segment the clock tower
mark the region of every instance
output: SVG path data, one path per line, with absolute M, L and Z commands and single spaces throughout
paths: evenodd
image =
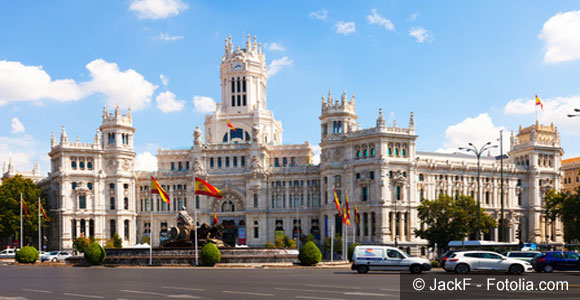
M 282 129 L 281 122 L 274 119 L 273 114 L 266 106 L 267 76 L 266 58 L 255 35 L 253 41 L 248 34 L 244 49 L 233 45 L 231 36 L 225 39 L 225 51 L 220 64 L 221 102 L 216 108 L 215 113 L 206 116 L 204 124 L 205 128 L 205 138 L 206 144 L 234 143 L 245 143 L 254 142 L 275 145 L 282 144 Z M 237 130 L 233 130 L 227 127 L 228 120 Z

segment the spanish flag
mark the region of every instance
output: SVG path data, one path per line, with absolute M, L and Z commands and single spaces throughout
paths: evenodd
M 227 122 L 227 126 L 233 130 L 236 131 L 236 129 L 230 122 L 228 118 Z
M 47 215 L 43 207 L 42 206 L 41 202 L 40 205 L 40 210 L 42 214 L 43 214 L 47 221 L 50 221 L 50 219 Z
M 218 224 L 219 222 L 217 217 L 217 213 L 215 209 L 214 211 L 213 218 L 215 224 Z
M 154 194 L 159 194 L 162 200 L 166 203 L 170 203 L 170 199 L 167 193 L 161 186 L 153 176 L 151 176 L 152 181 L 151 184 L 151 193 Z
M 535 98 L 535 105 L 537 106 L 539 105 L 543 111 L 543 104 L 537 95 L 536 93 Z
M 346 213 L 346 222 L 347 226 L 350 226 L 350 210 L 348 198 L 348 194 L 345 193 L 346 210 L 345 215 Z
M 195 194 L 200 195 L 204 195 L 216 198 L 221 199 L 223 195 L 221 191 L 205 181 L 197 177 L 195 177 Z
M 354 207 L 354 212 L 355 222 L 358 226 L 359 222 L 359 216 L 357 206 L 357 204 L 355 200 Z
M 342 211 L 340 206 L 340 202 L 338 198 L 338 196 L 335 188 L 334 191 L 334 199 L 337 210 L 339 214 L 340 217 L 342 215 Z
M 23 199 L 22 197 L 21 199 L 22 203 L 25 213 L 27 221 L 28 220 L 30 220 L 28 212 L 28 209 L 26 203 Z

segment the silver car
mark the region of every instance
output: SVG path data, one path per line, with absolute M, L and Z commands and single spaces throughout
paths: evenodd
M 69 252 L 61 251 L 52 251 L 42 257 L 42 261 L 59 262 L 64 262 L 66 258 L 73 256 Z
M 510 251 L 506 253 L 505 252 L 505 256 L 511 258 L 529 262 L 531 263 L 534 257 L 541 253 L 542 252 L 534 251 Z
M 445 270 L 450 271 L 456 271 L 454 273 L 465 274 L 471 271 L 503 271 L 512 274 L 520 274 L 524 272 L 532 270 L 532 265 L 528 262 L 511 258 L 509 258 L 497 253 L 488 251 L 467 251 L 463 252 L 458 252 L 451 255 L 446 262 L 444 266 Z

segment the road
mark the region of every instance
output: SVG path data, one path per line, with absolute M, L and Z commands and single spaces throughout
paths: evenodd
M 428 286 L 434 278 L 444 281 L 453 279 L 454 275 L 439 271 L 418 275 L 391 273 L 380 273 L 358 274 L 346 269 L 233 269 L 179 268 L 101 268 L 0 265 L 0 300 L 51 299 L 133 299 L 137 300 L 158 299 L 307 299 L 321 300 L 330 299 L 434 299 L 438 297 L 460 299 L 580 299 L 580 273 L 526 274 L 522 276 L 506 276 L 512 280 L 522 278 L 529 281 L 538 280 L 566 280 L 570 282 L 569 291 L 549 292 L 517 292 L 470 290 L 469 295 L 456 292 L 438 292 L 434 294 L 428 291 L 410 292 L 410 282 L 418 277 L 425 280 Z M 490 277 L 500 277 L 504 274 L 468 274 L 473 278 L 473 282 L 482 281 Z M 401 290 L 400 279 L 403 285 Z

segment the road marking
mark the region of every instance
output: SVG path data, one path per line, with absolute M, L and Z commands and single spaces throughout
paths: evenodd
M 182 290 L 195 291 L 205 291 L 205 289 L 193 288 L 179 287 L 165 286 L 161 288 L 170 289 Z
M 42 290 L 30 289 L 20 289 L 23 291 L 35 292 L 42 293 L 54 293 L 51 291 Z
M 342 294 L 352 296 L 371 296 L 382 297 L 386 297 L 393 296 L 393 294 L 384 294 L 374 293 L 356 292 L 345 292 Z
M 202 299 L 202 298 L 197 296 L 186 294 L 179 294 L 175 295 L 170 295 L 166 296 L 169 298 L 173 298 L 190 299 Z
M 100 299 L 104 298 L 103 296 L 91 295 L 82 294 L 68 293 L 64 293 L 64 295 L 68 296 L 77 297 L 92 298 L 96 299 Z
M 121 290 L 121 292 L 132 293 L 140 294 L 153 295 L 163 295 L 163 294 L 152 292 L 143 291 L 127 290 Z
M 326 300 L 344 300 L 346 299 L 336 298 L 327 298 L 321 297 L 305 296 L 295 296 L 295 298 L 302 299 L 309 299 Z
M 266 296 L 270 297 L 275 295 L 274 294 L 260 293 L 249 292 L 239 291 L 225 291 L 224 289 L 223 293 L 238 294 L 249 295 L 262 296 Z
M 15 297 L 10 297 L 4 296 L 0 296 L 0 300 L 29 300 L 28 298 L 20 297 L 21 296 Z
M 360 290 L 363 288 L 361 287 L 347 287 L 343 286 L 327 285 L 309 284 L 305 285 L 311 287 L 317 287 L 332 288 L 349 289 L 355 289 Z
M 288 288 L 276 288 L 276 290 L 294 291 L 309 292 L 331 293 L 340 294 L 350 296 L 369 296 L 386 297 L 390 297 L 394 296 L 393 294 L 377 293 L 373 293 L 357 292 L 359 291 L 353 292 L 343 291 L 321 290 L 297 289 L 289 288 Z
M 312 292 L 331 293 L 335 293 L 342 294 L 345 292 L 341 291 L 323 290 L 316 290 L 304 289 L 286 288 L 276 288 L 276 290 L 295 291 L 308 292 Z

